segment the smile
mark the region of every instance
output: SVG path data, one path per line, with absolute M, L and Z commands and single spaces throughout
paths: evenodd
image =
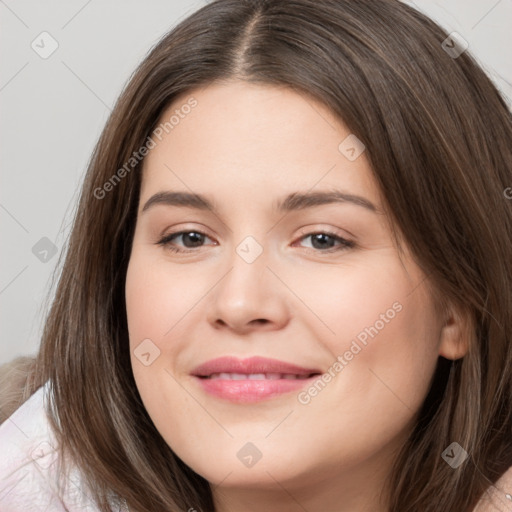
M 298 379 L 307 379 L 310 375 L 280 374 L 282 373 L 256 373 L 252 374 L 230 373 L 215 373 L 205 378 L 213 379 L 236 380 L 274 380 L 285 379 L 289 380 Z
M 307 385 L 321 374 L 320 370 L 302 367 L 294 364 L 278 360 L 261 357 L 253 357 L 242 360 L 229 356 L 211 360 L 198 366 L 191 374 L 204 392 L 211 396 L 236 403 L 251 403 L 265 400 L 295 391 Z

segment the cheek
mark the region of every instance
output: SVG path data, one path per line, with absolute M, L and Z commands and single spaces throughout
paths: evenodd
M 311 457 L 314 449 L 325 460 L 335 465 L 342 459 L 355 463 L 376 452 L 388 443 L 392 444 L 409 429 L 428 392 L 437 361 L 437 341 L 436 320 L 430 302 L 421 287 L 413 289 L 421 279 L 410 282 L 400 269 L 389 266 L 386 278 L 370 272 L 364 276 L 358 274 L 339 282 L 340 289 L 324 301 L 323 319 L 335 333 L 328 332 L 320 339 L 334 357 L 329 365 L 331 376 L 328 383 L 307 389 L 299 398 L 301 405 L 297 412 L 301 421 L 300 432 L 317 432 L 320 424 L 331 432 L 330 442 L 312 446 Z M 336 443 L 335 439 L 351 439 L 351 449 Z M 283 428 L 281 441 L 286 443 L 286 434 L 292 435 Z
M 179 397 L 180 411 L 189 406 L 182 398 L 188 398 L 173 376 L 190 341 L 191 331 L 204 320 L 204 310 L 200 307 L 208 292 L 218 280 L 218 273 L 213 269 L 201 268 L 185 269 L 186 265 L 171 264 L 150 247 L 140 244 L 134 246 L 127 271 L 125 292 L 131 363 L 135 380 L 145 406 L 152 418 L 165 425 L 169 418 L 168 397 Z
M 194 314 L 190 307 L 197 302 L 200 290 L 184 277 L 184 273 L 174 270 L 169 272 L 169 267 L 158 261 L 141 245 L 133 250 L 127 271 L 125 292 L 131 363 L 136 384 L 145 407 L 160 432 L 165 435 L 170 421 L 174 419 L 168 404 L 174 400 L 178 401 L 180 413 L 185 414 L 190 405 L 186 399 L 186 395 L 172 376 L 174 372 L 173 365 L 183 348 L 186 338 L 187 321 L 179 321 Z M 174 343 L 167 343 L 171 336 Z M 179 444 L 186 441 L 180 438 Z
M 295 303 L 293 313 L 300 314 L 305 325 L 311 329 L 311 338 L 322 336 L 322 340 L 338 352 L 346 347 L 355 338 L 369 345 L 371 340 L 385 337 L 383 333 L 388 333 L 389 343 L 400 342 L 407 338 L 411 342 L 406 344 L 412 350 L 421 349 L 418 343 L 413 344 L 415 338 L 434 335 L 436 322 L 431 301 L 421 284 L 424 277 L 416 268 L 411 268 L 407 274 L 393 251 L 383 251 L 379 254 L 370 255 L 365 259 L 348 259 L 337 267 L 329 265 L 301 268 L 282 268 L 279 272 L 285 282 L 292 283 L 293 292 L 300 300 Z
M 340 268 L 336 273 L 332 268 L 322 270 L 326 275 L 306 276 L 297 280 L 295 288 L 320 321 L 309 315 L 308 325 L 316 338 L 331 355 L 330 373 L 335 376 L 328 385 L 333 392 L 321 393 L 322 397 L 314 400 L 328 408 L 338 406 L 343 400 L 354 401 L 354 407 L 363 402 L 375 412 L 380 411 L 383 417 L 389 418 L 389 406 L 396 409 L 417 410 L 425 397 L 437 362 L 440 331 L 431 300 L 421 283 L 424 278 L 416 269 L 410 269 L 408 275 L 395 257 L 382 257 L 374 264 L 366 263 L 364 268 L 357 266 Z M 328 287 L 318 285 L 322 282 L 328 283 Z
M 135 344 L 145 338 L 150 338 L 163 347 L 170 344 L 161 343 L 166 337 L 175 335 L 170 333 L 201 298 L 207 293 L 212 281 L 212 275 L 197 272 L 191 273 L 185 271 L 177 265 L 171 266 L 146 254 L 144 250 L 133 252 L 127 271 L 125 292 L 128 324 L 131 344 Z
M 183 296 L 180 292 L 179 282 L 164 273 L 158 271 L 159 266 L 146 255 L 143 249 L 135 246 L 127 271 L 125 293 L 130 352 L 134 376 L 146 408 L 150 408 L 154 398 L 155 380 L 164 379 L 168 352 L 174 349 L 175 345 L 163 343 L 166 332 L 173 328 Z

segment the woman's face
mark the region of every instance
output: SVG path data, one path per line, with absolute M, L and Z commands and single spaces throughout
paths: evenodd
M 137 223 L 126 282 L 126 300 L 133 372 L 142 400 L 158 431 L 177 455 L 196 472 L 224 489 L 286 489 L 299 495 L 325 481 L 360 482 L 374 478 L 389 464 L 393 453 L 401 446 L 428 391 L 438 356 L 459 357 L 454 326 L 447 318 L 438 318 L 426 286 L 426 278 L 407 252 L 400 260 L 363 147 L 324 105 L 284 88 L 234 82 L 198 89 L 174 102 L 161 118 L 164 123 L 174 116 L 166 130 L 160 129 L 145 160 Z M 230 356 L 242 362 L 222 361 L 200 369 L 206 362 Z M 209 207 L 191 196 L 198 194 L 209 202 Z M 273 361 L 244 361 L 255 356 Z M 275 365 L 276 360 L 299 368 Z

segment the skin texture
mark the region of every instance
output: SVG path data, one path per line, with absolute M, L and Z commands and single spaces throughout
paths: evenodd
M 232 81 L 199 89 L 175 100 L 161 118 L 166 119 L 192 96 L 199 102 L 150 152 L 145 160 L 138 217 L 126 281 L 126 300 L 133 371 L 142 400 L 157 429 L 177 455 L 212 484 L 217 511 L 385 511 L 379 496 L 397 450 L 401 446 L 428 391 L 439 354 L 456 360 L 468 350 L 461 336 L 460 320 L 451 307 L 438 316 L 426 287 L 427 280 L 407 251 L 401 258 L 392 241 L 390 227 L 365 154 L 351 162 L 337 147 L 351 133 L 325 106 L 290 89 Z M 201 363 L 227 354 L 239 357 L 264 356 L 327 372 L 363 330 L 374 325 L 394 304 L 401 309 L 367 343 L 308 404 L 300 403 L 296 391 L 253 404 L 235 404 L 205 393 L 189 373 Z M 364 197 L 376 206 L 380 214 L 350 202 L 323 205 L 284 214 L 273 210 L 274 202 L 293 192 L 329 191 L 335 189 Z M 218 212 L 158 204 L 141 212 L 151 195 L 168 190 L 205 194 L 218 208 Z M 235 250 L 247 236 L 252 236 L 264 251 L 249 264 Z M 143 365 L 134 352 L 145 338 L 161 352 L 149 366 Z M 249 441 L 261 451 L 261 459 L 250 468 L 243 464 L 236 453 Z M 166 247 L 156 244 L 162 236 L 183 230 L 205 233 L 204 241 L 194 248 L 194 238 L 179 235 Z M 311 234 L 327 231 L 355 243 L 346 248 L 333 238 L 315 246 Z M 173 253 L 169 245 L 189 252 Z

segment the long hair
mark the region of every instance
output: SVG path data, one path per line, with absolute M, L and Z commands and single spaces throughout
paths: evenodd
M 456 57 L 441 46 L 448 34 L 426 16 L 397 0 L 216 0 L 201 8 L 171 30 L 146 56 L 119 97 L 89 162 L 55 297 L 45 325 L 31 392 L 49 380 L 53 397 L 47 411 L 61 449 L 80 468 L 101 511 L 109 512 L 108 497 L 114 495 L 124 498 L 132 511 L 214 510 L 210 484 L 181 461 L 164 441 L 145 410 L 131 370 L 125 301 L 125 279 L 134 231 L 144 160 L 133 157 L 147 142 L 167 106 L 179 96 L 186 99 L 196 87 L 232 79 L 287 87 L 324 103 L 364 144 L 371 167 L 396 233 L 400 233 L 441 299 L 458 304 L 467 316 L 469 352 L 456 362 L 440 358 L 429 392 L 410 437 L 397 458 L 389 482 L 391 512 L 470 512 L 486 489 L 512 465 L 512 202 L 503 191 L 512 186 L 512 116 L 501 94 L 467 51 Z M 455 440 L 470 454 L 468 460 L 454 470 L 440 455 Z

